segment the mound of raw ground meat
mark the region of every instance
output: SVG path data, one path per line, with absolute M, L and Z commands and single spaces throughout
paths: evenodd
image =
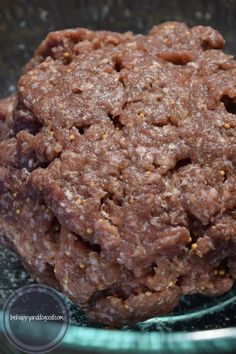
M 190 28 L 181 23 L 169 22 L 153 28 L 147 36 L 78 29 L 50 33 L 25 68 L 15 96 L 0 102 L 0 238 L 17 251 L 26 267 L 36 280 L 50 284 L 63 292 L 84 309 L 91 320 L 117 326 L 132 323 L 169 312 L 178 304 L 180 294 L 201 294 L 215 296 L 230 290 L 236 274 L 236 61 L 221 51 L 225 41 L 218 32 L 209 27 L 198 26 Z

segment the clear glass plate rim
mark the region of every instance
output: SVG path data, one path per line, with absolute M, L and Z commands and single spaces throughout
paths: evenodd
M 144 353 L 148 351 L 152 351 L 169 350 L 168 353 L 188 353 L 191 347 L 191 353 L 197 353 L 199 348 L 205 345 L 214 346 L 214 353 L 222 353 L 222 348 L 236 348 L 236 327 L 222 329 L 191 332 L 175 332 L 171 333 L 149 332 L 127 332 L 116 330 L 110 330 L 87 328 L 71 326 L 68 331 L 63 341 L 65 347 L 81 348 L 95 350 L 103 350 L 103 352 L 108 352 L 116 350 L 123 351 L 130 351 L 135 350 L 140 353 Z
M 68 354 L 71 350 L 90 350 L 95 353 L 96 352 L 109 353 L 115 351 L 132 353 L 134 351 L 140 353 L 148 353 L 165 350 L 165 353 L 189 353 L 191 348 L 191 354 L 200 353 L 200 349 L 207 345 L 210 347 L 214 348 L 214 353 L 222 353 L 222 350 L 226 348 L 231 349 L 236 347 L 236 327 L 225 328 L 213 330 L 207 330 L 191 332 L 173 332 L 169 333 L 155 332 L 147 332 L 125 331 L 114 329 L 103 329 L 70 325 L 62 343 L 62 347 L 65 348 Z M 3 312 L 0 310 L 0 332 L 4 333 L 3 326 Z

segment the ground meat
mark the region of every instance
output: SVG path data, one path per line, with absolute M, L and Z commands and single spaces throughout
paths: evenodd
M 178 303 L 180 294 L 201 294 L 215 296 L 231 289 L 236 273 L 236 61 L 221 51 L 225 41 L 218 32 L 209 27 L 200 26 L 189 28 L 184 23 L 168 22 L 153 28 L 147 36 L 128 33 L 95 32 L 83 29 L 69 30 L 51 33 L 37 50 L 33 58 L 26 66 L 19 82 L 16 96 L 0 102 L 0 236 L 17 251 L 26 267 L 37 281 L 48 283 L 62 291 L 85 310 L 90 319 L 117 327 L 170 312 Z

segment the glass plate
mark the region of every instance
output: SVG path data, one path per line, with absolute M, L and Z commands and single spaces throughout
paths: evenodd
M 229 328 L 236 325 L 236 285 L 232 290 L 221 296 L 212 298 L 198 295 L 188 296 L 184 296 L 181 300 L 180 304 L 173 312 L 166 316 L 151 319 L 133 326 L 127 326 L 119 330 L 112 330 L 100 325 L 95 325 L 87 320 L 83 311 L 64 296 L 66 302 L 70 311 L 71 319 L 69 328 L 67 333 L 60 348 L 56 349 L 55 354 L 66 349 L 66 353 L 72 353 L 78 349 L 82 353 L 87 350 L 91 352 L 96 352 L 100 350 L 104 353 L 108 353 L 112 351 L 127 352 L 137 351 L 141 353 L 153 352 L 174 353 L 189 353 L 190 348 L 192 353 L 199 353 L 203 348 L 206 353 L 216 353 L 231 352 L 236 346 L 236 328 Z M 6 300 L 20 287 L 34 283 L 23 267 L 15 254 L 1 246 L 0 251 L 0 308 L 1 310 Z M 11 347 L 3 337 L 2 316 L 0 322 L 0 329 L 6 350 L 10 350 L 14 353 L 19 353 Z

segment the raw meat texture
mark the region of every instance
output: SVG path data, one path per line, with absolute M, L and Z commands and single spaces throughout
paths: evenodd
M 84 309 L 91 320 L 118 327 L 170 312 L 178 303 L 180 294 L 201 294 L 215 296 L 230 290 L 236 275 L 236 85 L 236 63 L 231 56 L 221 52 L 225 41 L 218 32 L 209 27 L 200 26 L 189 28 L 184 23 L 168 22 L 153 28 L 147 36 L 78 29 L 50 33 L 37 50 L 33 58 L 25 67 L 15 97 L 0 101 L 0 237 L 18 252 L 25 266 L 37 281 L 50 284 L 63 292 Z

